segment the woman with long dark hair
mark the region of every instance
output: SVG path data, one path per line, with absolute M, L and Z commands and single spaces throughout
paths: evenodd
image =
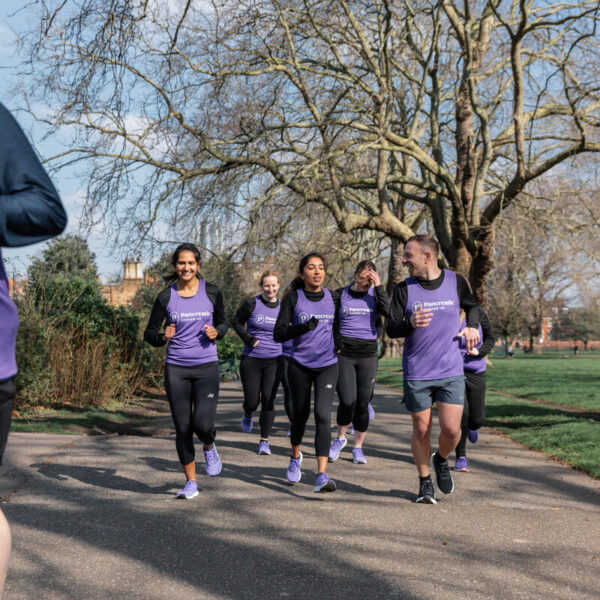
M 334 340 L 334 325 L 339 297 L 336 293 L 322 287 L 326 273 L 325 259 L 319 253 L 310 253 L 300 260 L 297 276 L 282 300 L 280 312 L 273 334 L 274 340 L 282 343 L 292 339 L 288 369 L 289 382 L 292 394 L 291 440 L 292 453 L 286 475 L 290 483 L 300 482 L 302 455 L 300 448 L 310 412 L 311 387 L 314 391 L 314 411 L 316 427 L 315 444 L 318 471 L 314 492 L 331 492 L 336 490 L 335 482 L 326 475 L 329 449 L 331 442 L 330 415 L 338 371 L 336 348 Z
M 373 392 L 378 363 L 377 348 L 378 327 L 381 327 L 381 318 L 388 315 L 390 300 L 381 282 L 374 263 L 365 259 L 357 264 L 352 284 L 336 291 L 340 295 L 339 314 L 339 322 L 341 341 L 341 350 L 339 354 L 339 374 L 337 388 L 339 400 L 337 415 L 338 436 L 333 442 L 329 452 L 329 458 L 332 462 L 338 459 L 341 451 L 347 444 L 346 434 L 352 423 L 354 430 L 353 464 L 367 464 L 362 447 L 369 422 L 369 403 Z
M 194 432 L 203 444 L 207 475 L 216 477 L 221 471 L 222 465 L 214 443 L 216 411 L 220 384 L 216 340 L 222 338 L 228 328 L 225 318 L 222 295 L 217 286 L 203 280 L 199 273 L 201 258 L 199 250 L 193 244 L 185 243 L 178 246 L 172 256 L 171 262 L 175 272 L 166 279 L 171 284 L 159 293 L 154 304 L 144 336 L 145 341 L 156 347 L 167 344 L 164 381 L 167 395 L 176 431 L 176 448 L 186 479 L 185 487 L 177 493 L 177 497 L 190 499 L 198 495 L 195 464 Z M 161 327 L 165 321 L 167 326 L 161 333 Z
M 269 437 L 275 418 L 274 402 L 281 376 L 282 364 L 282 345 L 273 340 L 273 330 L 281 307 L 277 295 L 280 287 L 279 276 L 275 271 L 267 270 L 261 274 L 260 285 L 261 293 L 244 301 L 238 310 L 233 321 L 233 327 L 245 343 L 240 364 L 240 374 L 244 394 L 243 409 L 244 413 L 241 424 L 242 431 L 249 433 L 253 430 L 252 414 L 256 411 L 260 402 L 261 408 L 259 419 L 260 435 L 258 454 L 270 456 Z

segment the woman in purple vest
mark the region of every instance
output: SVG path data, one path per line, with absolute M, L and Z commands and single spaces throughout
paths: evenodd
M 277 296 L 280 286 L 278 274 L 274 271 L 268 269 L 260 277 L 261 294 L 245 300 L 236 313 L 232 326 L 245 343 L 240 364 L 240 373 L 244 394 L 242 425 L 243 432 L 250 433 L 253 427 L 252 416 L 261 402 L 261 410 L 259 420 L 261 432 L 258 451 L 259 455 L 271 455 L 268 441 L 275 417 L 274 402 L 281 376 L 282 345 L 273 340 L 273 330 L 281 307 Z
M 338 436 L 334 441 L 329 452 L 329 460 L 336 461 L 347 443 L 346 434 L 352 422 L 354 429 L 353 464 L 367 464 L 362 448 L 369 421 L 369 403 L 373 392 L 377 368 L 377 327 L 381 325 L 381 317 L 388 315 L 390 300 L 381 282 L 373 262 L 364 260 L 358 264 L 355 271 L 353 283 L 336 291 L 340 294 L 339 315 L 339 323 L 341 339 L 341 350 L 339 354 L 339 374 L 337 388 L 339 400 L 337 415 Z
M 171 263 L 176 272 L 166 280 L 173 283 L 159 293 L 154 304 L 144 336 L 145 341 L 154 346 L 167 345 L 165 369 L 165 387 L 176 431 L 176 445 L 178 456 L 187 480 L 185 487 L 178 493 L 176 497 L 190 499 L 198 495 L 195 466 L 194 433 L 202 441 L 206 463 L 206 473 L 210 476 L 217 476 L 221 471 L 222 465 L 215 446 L 215 422 L 220 380 L 216 345 L 215 340 L 223 337 L 228 328 L 225 318 L 222 295 L 218 288 L 202 279 L 198 271 L 201 263 L 200 253 L 194 245 L 186 243 L 178 246 L 173 254 Z M 159 331 L 166 320 L 167 325 L 164 332 Z
M 322 287 L 325 277 L 326 267 L 324 258 L 320 254 L 311 253 L 301 259 L 297 277 L 282 300 L 280 313 L 274 330 L 274 340 L 281 343 L 292 340 L 288 373 L 292 396 L 292 409 L 291 436 L 292 454 L 286 475 L 289 483 L 300 482 L 302 455 L 300 448 L 310 412 L 311 387 L 314 389 L 314 411 L 316 427 L 315 443 L 318 471 L 314 492 L 331 492 L 336 490 L 335 483 L 325 474 L 331 440 L 330 413 L 338 375 L 337 355 L 334 340 L 334 323 L 339 295 Z
M 480 343 L 476 344 L 472 351 L 468 352 L 466 348 L 466 342 L 462 336 L 459 340 L 459 347 L 464 360 L 465 388 L 465 400 L 461 424 L 461 437 L 456 449 L 456 460 L 454 469 L 458 471 L 469 471 L 466 455 L 466 442 L 467 438 L 472 443 L 476 443 L 478 439 L 478 429 L 484 425 L 485 419 L 486 356 L 492 349 L 495 343 L 495 337 L 487 314 L 478 306 Z M 462 308 L 460 312 L 461 322 L 461 331 L 466 325 L 466 315 Z

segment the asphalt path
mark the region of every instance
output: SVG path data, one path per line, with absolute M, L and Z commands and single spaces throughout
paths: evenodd
M 177 459 L 169 416 L 156 422 L 155 436 L 44 436 L 40 434 L 11 434 L 0 483 L 1 505 L 12 527 L 13 547 L 4 600 L 25 600 L 294 599 L 549 598 L 598 598 L 600 586 L 600 482 L 483 428 L 478 444 L 468 446 L 471 472 L 455 474 L 455 493 L 441 497 L 437 505 L 414 504 L 418 481 L 410 450 L 410 418 L 401 406 L 399 392 L 378 385 L 373 403 L 376 413 L 364 446 L 368 465 L 351 463 L 351 441 L 328 471 L 339 487 L 334 494 L 313 494 L 315 470 L 312 423 L 307 431 L 301 482 L 291 487 L 284 478 L 289 456 L 286 419 L 279 399 L 271 456 L 257 456 L 257 417 L 252 434 L 241 433 L 241 385 L 222 384 L 217 423 L 217 447 L 223 462 L 222 475 L 210 479 L 204 474 L 202 449 L 197 445 L 199 496 L 190 502 L 173 498 L 184 482 Z

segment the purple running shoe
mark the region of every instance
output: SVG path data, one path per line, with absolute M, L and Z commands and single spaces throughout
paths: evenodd
M 198 487 L 196 481 L 187 481 L 183 489 L 176 494 L 176 498 L 180 498 L 188 500 L 198 496 Z
M 455 463 L 454 470 L 463 472 L 467 472 L 469 471 L 466 457 L 462 456 L 456 459 Z
M 356 464 L 367 464 L 367 461 L 364 455 L 362 448 L 354 448 L 352 452 L 353 459 L 353 463 Z
M 329 454 L 329 461 L 334 461 L 338 459 L 341 451 L 347 444 L 347 439 L 336 438 L 333 443 L 330 449 Z
M 222 464 L 219 456 L 217 452 L 214 442 L 212 448 L 209 450 L 205 450 L 204 452 L 206 463 L 205 467 L 207 475 L 212 476 L 216 476 L 220 474 L 222 468 Z
M 350 425 L 348 431 L 346 432 L 350 435 L 354 435 L 354 426 L 352 425 Z
M 320 492 L 332 492 L 336 490 L 336 486 L 334 481 L 328 477 L 325 473 L 319 473 L 316 479 L 314 490 L 315 493 Z
M 475 444 L 478 440 L 478 431 L 476 430 L 467 429 L 467 437 L 471 443 Z
M 291 457 L 289 465 L 286 474 L 287 480 L 291 483 L 298 483 L 301 478 L 301 472 L 300 467 L 303 457 L 301 451 L 298 458 Z
M 253 427 L 252 416 L 248 416 L 250 417 L 244 415 L 241 422 L 241 427 L 242 431 L 246 433 L 250 433 L 251 432 Z
M 267 440 L 261 440 L 259 443 L 258 454 L 261 455 L 270 455 L 271 451 Z
M 368 404 L 368 419 L 369 421 L 373 421 L 375 418 L 375 412 L 370 402 Z

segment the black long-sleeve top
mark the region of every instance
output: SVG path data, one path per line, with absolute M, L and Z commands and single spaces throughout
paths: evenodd
M 478 306 L 479 324 L 481 325 L 482 333 L 482 344 L 478 350 L 478 355 L 482 357 L 486 356 L 494 347 L 496 340 L 491 324 L 487 315 L 483 309 Z
M 0 103 L 0 246 L 17 247 L 41 242 L 61 233 L 66 226 L 67 216 L 59 196 L 32 147 L 20 127 L 6 108 Z
M 0 247 L 18 247 L 43 241 L 61 233 L 66 226 L 67 216 L 58 194 L 37 157 L 35 152 L 20 127 L 5 107 L 0 104 Z M 0 382 L 10 379 L 18 372 L 15 355 L 18 320 L 17 310 L 9 295 L 9 286 L 0 251 Z
M 302 335 L 312 330 L 316 327 L 316 323 L 311 319 L 305 323 L 294 325 L 291 324 L 292 319 L 298 299 L 298 292 L 295 289 L 282 298 L 279 315 L 274 330 L 273 335 L 274 341 L 281 343 Z M 335 306 L 335 316 L 333 328 L 335 345 L 338 350 L 341 346 L 341 342 L 339 334 L 339 319 L 338 319 L 340 295 L 337 291 L 330 290 L 331 295 Z M 305 297 L 312 302 L 317 302 L 323 299 L 325 295 L 324 291 L 314 292 L 303 290 Z
M 341 354 L 345 356 L 358 358 L 369 357 L 377 356 L 377 339 L 373 340 L 369 340 L 358 338 L 353 338 L 340 335 L 341 350 Z M 389 315 L 390 299 L 383 285 L 379 285 L 374 288 L 374 294 L 376 301 L 376 309 L 377 313 L 375 325 L 379 335 L 383 325 L 382 317 L 386 317 Z M 363 298 L 367 292 L 361 292 L 355 291 L 350 288 L 348 291 L 349 295 L 354 298 Z M 340 297 L 345 287 L 336 290 Z
M 252 297 L 245 300 L 239 308 L 236 313 L 232 323 L 233 328 L 242 340 L 251 347 L 259 340 L 247 332 L 246 325 L 247 320 L 252 314 L 256 306 L 256 297 Z M 276 308 L 279 304 L 279 300 L 277 299 L 273 302 L 268 302 L 261 296 L 259 296 L 259 300 L 268 308 Z
M 162 326 L 167 318 L 167 306 L 170 300 L 171 288 L 170 286 L 162 290 L 158 295 L 154 303 L 144 335 L 144 340 L 153 346 L 158 347 L 163 346 L 167 343 L 163 338 Z M 205 287 L 206 294 L 209 300 L 213 305 L 214 309 L 213 316 L 213 325 L 218 333 L 217 339 L 221 339 L 228 330 L 228 325 L 226 320 L 222 295 L 219 289 L 216 285 L 206 282 Z
M 407 297 L 407 285 L 405 280 L 398 284 L 394 290 L 390 306 L 389 317 L 386 329 L 389 336 L 393 338 L 404 337 L 408 336 L 414 329 L 405 313 Z M 456 273 L 457 292 L 460 306 L 465 312 L 467 316 L 467 326 L 477 329 L 479 322 L 479 316 L 478 307 L 473 297 L 468 284 L 464 277 Z M 444 269 L 438 278 L 431 280 L 426 280 L 418 279 L 418 284 L 426 290 L 431 291 L 438 289 L 442 284 L 444 280 Z

